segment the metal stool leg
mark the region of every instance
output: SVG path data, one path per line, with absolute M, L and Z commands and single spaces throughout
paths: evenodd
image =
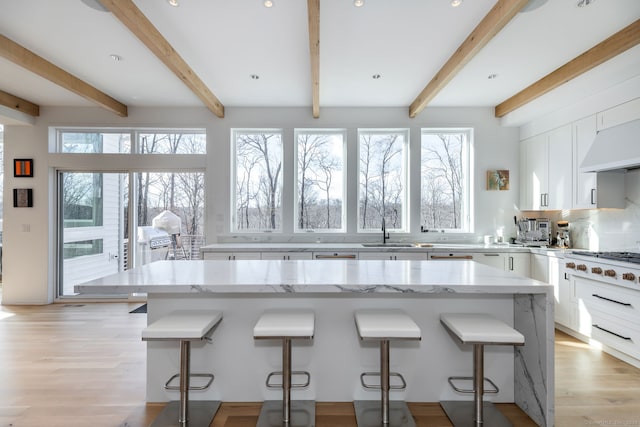
M 479 427 L 483 425 L 483 406 L 484 384 L 484 345 L 480 344 L 475 344 L 473 348 L 474 370 L 473 368 L 474 396 L 474 418 L 475 424 Z
M 380 376 L 381 392 L 381 413 L 382 425 L 389 425 L 389 400 L 390 378 L 389 355 L 389 340 L 380 340 L 380 360 L 381 372 Z
M 290 422 L 291 408 L 291 338 L 283 338 L 283 361 L 282 365 L 283 373 L 283 415 L 282 413 L 283 423 L 287 424 Z
M 178 420 L 181 426 L 186 426 L 188 422 L 188 405 L 189 397 L 190 363 L 190 341 L 184 340 L 179 341 L 181 345 L 180 362 L 180 407 L 179 418 Z

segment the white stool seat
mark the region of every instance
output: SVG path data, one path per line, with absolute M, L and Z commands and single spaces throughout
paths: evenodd
M 200 340 L 216 325 L 221 321 L 222 315 L 221 311 L 201 310 L 176 310 L 152 323 L 142 331 L 142 340 Z
M 441 323 L 461 340 L 462 343 L 469 344 L 506 345 L 520 345 L 524 344 L 524 336 L 519 332 L 503 322 L 490 315 L 483 313 L 445 313 L 440 316 Z
M 313 338 L 315 329 L 315 315 L 312 310 L 296 309 L 274 309 L 265 311 L 261 316 L 255 326 L 253 332 L 254 338 L 277 338 L 281 337 L 300 338 Z
M 397 309 L 363 309 L 355 312 L 355 321 L 360 338 L 364 340 L 373 339 L 377 340 L 386 339 L 421 339 L 421 331 L 417 324 L 405 313 L 401 310 Z

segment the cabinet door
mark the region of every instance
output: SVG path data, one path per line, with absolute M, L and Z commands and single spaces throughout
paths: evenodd
M 555 313 L 555 322 L 556 322 L 572 329 L 576 329 L 576 315 L 577 311 L 572 282 L 571 282 L 564 266 L 564 258 L 549 257 L 549 278 L 550 282 L 554 287 Z
M 523 181 L 524 199 L 520 210 L 542 210 L 545 206 L 545 198 L 548 193 L 548 146 L 547 142 L 548 136 L 543 134 L 531 138 L 523 142 L 520 149 L 524 151 L 524 157 L 520 160 L 525 161 L 521 171 L 525 174 L 521 178 Z
M 567 125 L 550 132 L 548 136 L 548 187 L 547 196 L 543 196 L 544 204 L 545 209 L 570 209 L 572 205 L 573 179 L 572 125 Z
M 501 253 L 495 253 L 481 253 L 474 256 L 473 260 L 482 264 L 492 266 L 500 269 L 501 270 L 505 270 L 505 254 Z
M 640 119 L 640 98 L 635 99 L 604 111 L 597 114 L 597 129 L 598 131 L 602 130 L 638 119 Z
M 579 169 L 596 135 L 596 116 L 594 115 L 573 123 L 574 143 L 574 192 L 573 205 L 574 209 L 597 208 L 625 208 L 624 179 L 624 173 L 617 171 L 581 173 Z
M 530 273 L 530 253 L 507 253 L 505 259 L 505 270 L 510 271 L 522 276 L 529 277 Z
M 549 273 L 548 258 L 546 255 L 536 254 L 530 254 L 530 274 L 531 278 L 547 283 L 549 283 Z
M 232 260 L 233 258 L 233 253 L 223 252 L 204 252 L 203 255 L 203 259 L 206 260 Z
M 261 260 L 311 260 L 313 255 L 309 252 L 274 252 L 268 251 L 270 252 L 261 252 Z
M 396 254 L 395 253 L 381 252 L 360 252 L 358 256 L 358 259 L 363 260 L 393 260 Z

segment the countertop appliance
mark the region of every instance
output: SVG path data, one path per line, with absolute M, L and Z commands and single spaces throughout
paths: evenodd
M 517 221 L 518 235 L 515 242 L 527 246 L 547 247 L 550 243 L 551 231 L 551 221 L 547 218 L 525 218 Z

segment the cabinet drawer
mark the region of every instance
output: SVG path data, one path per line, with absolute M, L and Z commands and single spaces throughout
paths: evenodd
M 576 294 L 577 298 L 582 302 L 587 309 L 593 308 L 617 318 L 625 323 L 632 322 L 640 326 L 640 291 L 636 291 L 630 290 L 613 285 L 603 284 L 593 281 L 577 277 L 575 278 Z
M 591 316 L 590 325 L 590 337 L 595 340 L 607 345 L 612 348 L 636 358 L 640 359 L 640 327 L 634 324 L 626 323 L 621 322 L 618 318 L 611 316 L 598 310 L 593 309 L 589 311 Z

